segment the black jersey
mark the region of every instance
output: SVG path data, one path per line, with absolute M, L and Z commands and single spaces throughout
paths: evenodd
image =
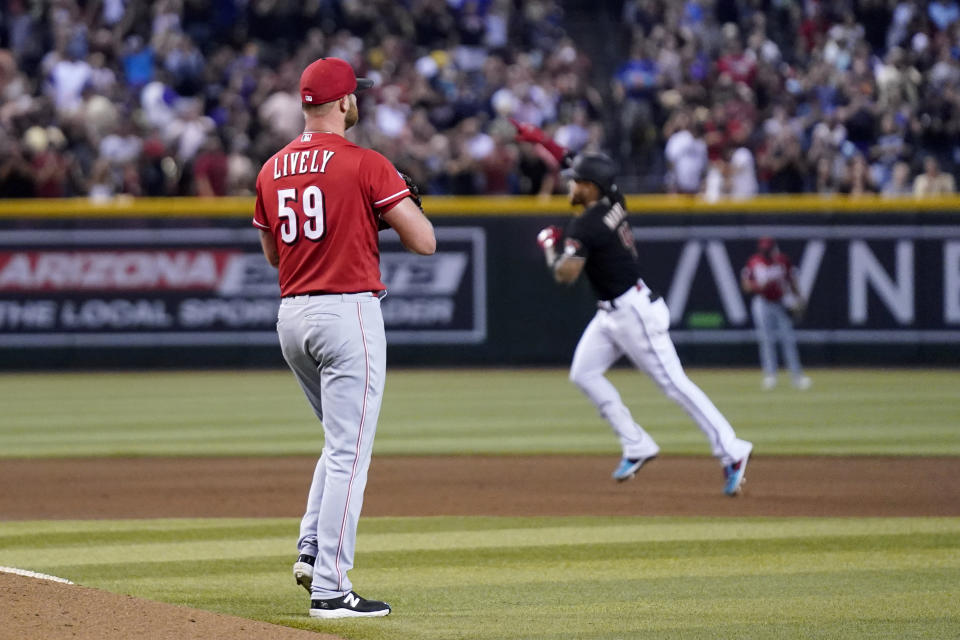
M 636 284 L 640 276 L 640 270 L 635 240 L 627 218 L 627 213 L 622 204 L 604 197 L 589 207 L 579 216 L 570 221 L 566 228 L 564 255 L 576 255 L 585 259 L 584 270 L 597 298 L 601 300 L 612 300 Z

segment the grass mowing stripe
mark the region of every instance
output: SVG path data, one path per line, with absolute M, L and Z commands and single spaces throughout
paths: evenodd
M 253 540 L 273 538 L 297 533 L 296 523 L 289 521 L 282 527 L 257 527 L 249 525 L 249 520 L 247 527 L 210 527 L 204 528 L 190 527 L 162 530 L 95 531 L 77 535 L 77 533 L 51 533 L 43 534 L 45 548 L 67 551 L 71 549 L 104 544 L 123 545 L 165 543 L 185 539 L 193 541 L 219 541 L 229 537 L 241 540 Z M 17 548 L 34 549 L 37 543 L 35 534 L 0 535 L 0 550 L 11 551 Z
M 475 567 L 495 567 L 527 560 L 546 563 L 561 555 L 568 562 L 588 562 L 605 557 L 617 557 L 628 560 L 679 558 L 708 558 L 730 556 L 746 556 L 769 549 L 787 555 L 795 552 L 844 551 L 867 548 L 882 554 L 905 545 L 910 549 L 938 550 L 945 554 L 957 553 L 960 543 L 956 535 L 936 534 L 922 535 L 907 534 L 896 536 L 853 536 L 797 538 L 787 536 L 769 541 L 752 539 L 719 541 L 703 540 L 688 540 L 653 542 L 592 543 L 588 544 L 571 543 L 548 546 L 501 547 L 443 549 L 430 549 L 414 551 L 371 552 L 364 554 L 364 567 L 379 568 L 397 563 L 428 567 L 444 566 Z
M 511 570 L 504 571 L 503 564 L 490 566 L 477 563 L 468 568 L 473 582 L 511 584 L 545 580 L 556 584 L 581 582 L 584 575 L 590 575 L 591 579 L 608 581 L 624 578 L 624 561 L 629 561 L 638 576 L 645 580 L 651 579 L 689 577 L 733 577 L 760 571 L 769 575 L 829 574 L 842 570 L 854 572 L 919 571 L 942 572 L 957 578 L 960 561 L 956 554 L 942 547 L 919 549 L 912 547 L 898 547 L 896 553 L 878 554 L 875 549 L 824 552 L 800 548 L 793 553 L 784 553 L 780 547 L 763 547 L 746 561 L 740 549 L 728 549 L 726 554 L 639 554 L 623 556 L 615 560 L 599 560 L 582 553 L 578 559 L 565 552 L 570 548 L 555 550 L 551 563 L 549 558 L 504 557 Z M 419 577 L 431 588 L 459 587 L 464 583 L 463 566 L 433 565 L 420 565 Z M 372 582 L 386 588 L 402 588 L 408 579 L 392 568 L 401 565 L 403 558 L 397 558 L 387 568 L 373 568 L 364 563 L 364 572 Z M 607 549 L 593 549 L 602 553 Z
M 303 453 L 303 439 L 319 442 L 319 428 L 290 373 L 279 371 L 31 375 L 0 375 L 0 457 L 103 455 L 275 455 Z M 761 394 L 758 370 L 692 370 L 690 375 L 714 400 L 743 437 L 762 443 L 764 455 L 805 453 L 828 454 L 910 453 L 960 456 L 960 434 L 952 417 L 960 413 L 960 372 L 943 370 L 813 370 L 814 388 L 801 394 L 788 387 Z M 591 405 L 570 386 L 565 369 L 521 370 L 391 370 L 378 432 L 377 453 L 617 453 L 616 442 Z M 628 405 L 649 427 L 664 450 L 674 454 L 708 454 L 705 441 L 683 412 L 660 393 L 649 380 L 633 371 L 615 368 L 609 375 Z M 777 406 L 777 420 L 771 420 L 770 406 Z M 271 397 L 269 411 L 261 401 Z
M 306 597 L 288 575 L 296 526 L 295 519 L 0 523 L 0 564 L 21 561 L 29 568 L 63 575 L 88 586 L 341 635 L 351 640 L 424 640 L 526 638 L 677 638 L 731 636 L 755 638 L 792 637 L 796 629 L 825 630 L 823 638 L 870 638 L 895 632 L 896 637 L 949 637 L 960 624 L 960 518 L 919 519 L 515 518 L 370 518 L 360 527 L 358 565 L 351 575 L 360 592 L 389 600 L 396 614 L 379 621 L 321 622 L 306 618 Z M 96 539 L 97 563 L 65 536 Z
M 768 540 L 680 541 L 581 544 L 575 543 L 517 548 L 508 544 L 480 549 L 362 552 L 360 566 L 369 572 L 388 571 L 397 566 L 418 566 L 424 572 L 439 576 L 445 571 L 490 574 L 491 578 L 507 564 L 514 568 L 514 576 L 522 574 L 525 567 L 537 567 L 542 573 L 561 558 L 564 572 L 578 566 L 597 576 L 606 572 L 598 558 L 610 557 L 641 564 L 670 562 L 669 574 L 673 575 L 688 563 L 697 572 L 696 562 L 711 559 L 718 572 L 736 575 L 747 570 L 767 570 L 786 557 L 806 556 L 807 560 L 790 570 L 804 573 L 819 565 L 825 571 L 843 568 L 903 567 L 899 554 L 908 553 L 913 563 L 908 568 L 957 568 L 960 564 L 959 537 L 930 534 L 875 537 L 789 538 Z M 241 558 L 245 567 L 273 567 L 273 572 L 287 568 L 291 555 L 289 539 L 257 538 L 223 543 L 212 550 L 211 545 L 195 543 L 186 552 L 184 542 L 173 545 L 111 545 L 101 553 L 70 555 L 70 549 L 44 549 L 31 554 L 12 554 L 7 558 L 20 563 L 57 563 L 53 568 L 68 577 L 82 575 L 124 575 L 132 579 L 139 577 L 152 578 L 160 574 L 186 577 L 198 573 L 213 574 L 236 571 L 224 558 Z M 643 569 L 643 576 L 655 575 L 658 569 Z M 163 556 L 163 561 L 138 560 Z M 876 565 L 882 557 L 886 564 Z
M 600 591 L 608 593 L 607 602 L 644 600 L 666 597 L 676 599 L 722 599 L 749 598 L 752 594 L 781 593 L 792 599 L 808 597 L 856 597 L 855 586 L 870 583 L 873 597 L 891 593 L 935 593 L 955 588 L 956 569 L 882 570 L 848 571 L 837 577 L 833 572 L 793 572 L 776 575 L 749 575 L 750 567 L 743 567 L 740 572 L 717 576 L 694 575 L 674 577 L 658 577 L 623 575 L 597 578 L 591 574 L 591 581 Z M 583 589 L 578 580 L 556 582 L 545 575 L 537 579 L 500 585 L 502 597 L 510 601 L 522 601 L 525 592 L 550 590 L 553 597 L 568 603 L 577 602 L 577 592 Z M 481 598 L 489 589 L 489 585 L 482 584 L 453 590 L 448 587 L 423 585 L 420 592 L 423 597 L 438 603 L 459 598 Z M 824 581 L 826 575 L 831 575 L 830 580 Z
M 373 534 L 429 534 L 447 532 L 521 531 L 534 529 L 538 537 L 546 530 L 574 529 L 612 531 L 635 529 L 639 540 L 714 539 L 752 537 L 781 537 L 784 529 L 789 529 L 791 536 L 899 534 L 924 533 L 960 533 L 960 518 L 827 518 L 709 517 L 627 516 L 506 517 L 488 516 L 436 516 L 432 517 L 383 517 L 362 519 L 358 530 L 365 539 Z M 74 535 L 85 533 L 187 532 L 186 537 L 203 530 L 216 529 L 240 534 L 273 531 L 278 535 L 292 528 L 298 530 L 297 521 L 291 518 L 225 518 L 185 519 L 170 518 L 164 519 L 19 521 L 9 522 L 0 521 L 0 549 L 7 536 L 32 535 L 52 536 L 58 534 Z
M 571 600 L 582 604 L 561 605 L 512 597 L 487 594 L 485 614 L 465 618 L 457 613 L 453 602 L 448 616 L 438 616 L 435 627 L 426 633 L 408 634 L 417 627 L 400 622 L 393 631 L 396 637 L 435 638 L 499 638 L 491 627 L 510 630 L 508 638 L 579 638 L 692 637 L 689 631 L 691 623 L 707 633 L 702 638 L 737 637 L 755 638 L 810 637 L 805 631 L 795 635 L 782 635 L 781 623 L 807 629 L 821 627 L 828 637 L 902 637 L 901 635 L 877 636 L 872 633 L 875 628 L 899 629 L 902 624 L 916 625 L 917 619 L 926 620 L 919 637 L 951 637 L 933 634 L 949 632 L 949 626 L 934 627 L 935 621 L 944 620 L 942 607 L 950 605 L 947 596 L 925 592 L 883 595 L 873 598 L 851 596 L 840 599 L 810 596 L 806 597 L 729 599 L 713 598 L 707 592 L 701 597 L 670 601 L 671 607 L 662 607 L 663 598 L 655 597 L 645 600 L 620 599 L 613 590 L 612 597 L 599 602 L 584 602 L 573 593 Z M 350 638 L 371 638 L 365 630 L 358 630 Z M 346 625 L 338 625 L 333 632 L 350 631 Z M 560 633 L 543 633 L 544 628 L 561 629 Z M 396 607 L 402 610 L 409 603 L 397 602 Z M 860 621 L 855 624 L 850 622 L 854 617 Z M 728 632 L 718 634 L 718 628 Z M 847 633 L 837 632 L 846 627 Z
M 947 547 L 898 546 L 896 553 L 880 554 L 873 548 L 824 551 L 802 547 L 791 553 L 772 545 L 754 553 L 747 562 L 742 558 L 743 548 L 724 548 L 722 553 L 671 554 L 661 547 L 656 554 L 624 554 L 616 560 L 597 560 L 597 551 L 612 554 L 621 550 L 595 547 L 573 553 L 569 546 L 531 557 L 515 554 L 501 555 L 499 564 L 486 564 L 481 560 L 468 566 L 473 582 L 512 584 L 547 580 L 552 583 L 580 582 L 586 573 L 596 580 L 608 581 L 623 578 L 623 562 L 630 559 L 644 579 L 690 577 L 696 576 L 709 577 L 737 576 L 760 570 L 769 575 L 818 573 L 827 574 L 846 569 L 853 571 L 952 571 L 955 577 L 960 565 L 960 558 Z M 79 570 L 99 580 L 121 578 L 126 582 L 153 581 L 160 575 L 167 579 L 236 574 L 236 567 L 217 558 L 213 560 L 119 562 L 83 565 Z M 464 583 L 463 564 L 420 563 L 408 556 L 395 555 L 385 558 L 361 559 L 360 566 L 370 581 L 385 589 L 402 589 L 408 582 L 409 577 L 395 569 L 408 563 L 419 567 L 419 578 L 431 588 L 461 587 Z M 252 556 L 243 560 L 244 572 L 274 578 L 285 573 L 290 563 L 290 550 L 280 554 Z M 803 556 L 803 561 L 785 565 L 783 558 Z M 64 565 L 55 568 L 64 571 L 77 571 L 75 566 Z M 504 563 L 509 563 L 510 571 L 504 571 Z M 702 561 L 706 557 L 711 558 L 708 566 Z
M 629 561 L 697 558 L 742 557 L 752 554 L 777 553 L 784 557 L 805 554 L 849 552 L 868 549 L 878 554 L 892 554 L 899 548 L 942 554 L 946 565 L 954 565 L 947 556 L 957 555 L 960 549 L 958 536 L 930 534 L 874 537 L 790 538 L 771 540 L 636 542 L 619 543 L 561 544 L 528 547 L 494 546 L 484 548 L 432 549 L 412 551 L 368 552 L 360 542 L 361 565 L 370 571 L 395 566 L 416 566 L 426 569 L 438 567 L 457 567 L 463 570 L 536 562 L 548 564 L 560 556 L 567 563 L 592 563 L 599 558 L 616 557 Z M 280 538 L 235 539 L 216 541 L 115 545 L 100 545 L 96 549 L 48 548 L 15 552 L 0 552 L 0 563 L 32 569 L 51 568 L 53 573 L 77 581 L 80 576 L 100 570 L 109 572 L 113 566 L 133 577 L 137 575 L 134 565 L 144 562 L 143 558 L 163 558 L 163 566 L 171 566 L 174 562 L 190 562 L 189 570 L 196 571 L 200 565 L 222 563 L 226 560 L 248 562 L 261 557 L 281 558 L 281 567 L 288 563 L 293 551 L 290 535 Z M 144 567 L 148 575 L 157 575 L 156 567 Z

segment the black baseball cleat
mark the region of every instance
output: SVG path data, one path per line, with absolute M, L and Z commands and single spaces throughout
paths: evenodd
M 293 566 L 293 573 L 296 583 L 301 586 L 309 593 L 311 592 L 312 580 L 314 571 L 315 557 L 305 554 L 301 554 Z
M 341 597 L 322 600 L 312 600 L 309 615 L 314 618 L 329 619 L 356 617 L 382 617 L 388 615 L 391 611 L 390 606 L 384 602 L 364 599 L 352 591 Z

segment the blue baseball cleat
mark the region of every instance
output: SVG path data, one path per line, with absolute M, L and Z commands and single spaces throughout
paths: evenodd
M 741 491 L 744 480 L 745 470 L 750 457 L 749 453 L 745 458 L 737 462 L 724 467 L 725 482 L 724 493 L 732 497 L 738 495 Z
M 611 475 L 618 482 L 622 482 L 633 478 L 638 470 L 646 463 L 656 458 L 656 454 L 647 457 L 637 458 L 622 458 L 618 466 Z

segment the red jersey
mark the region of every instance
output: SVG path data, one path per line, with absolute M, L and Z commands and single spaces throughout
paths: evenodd
M 760 295 L 769 300 L 776 302 L 781 301 L 785 293 L 790 289 L 789 278 L 792 266 L 786 255 L 778 253 L 769 258 L 758 252 L 750 257 L 743 271 L 743 275 L 750 283 L 754 285 Z
M 410 193 L 406 183 L 391 163 L 377 152 L 357 146 L 339 135 L 328 133 L 304 133 L 270 158 L 259 172 L 256 185 L 257 197 L 253 226 L 271 231 L 276 239 L 279 256 L 279 280 L 282 296 L 316 293 L 354 293 L 386 289 L 380 279 L 378 231 L 378 218 Z

